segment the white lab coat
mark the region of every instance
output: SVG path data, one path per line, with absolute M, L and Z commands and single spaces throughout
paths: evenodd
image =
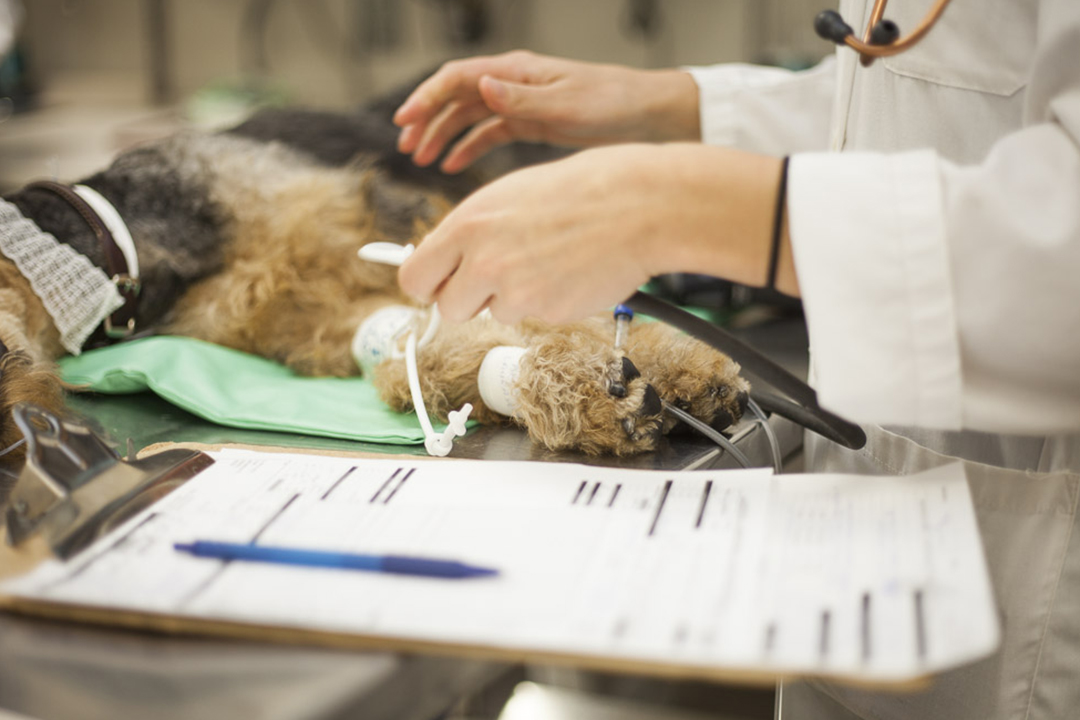
M 868 447 L 855 453 L 808 436 L 808 461 L 811 469 L 904 474 L 960 458 L 965 461 L 1003 624 L 1003 651 L 989 660 L 946 674 L 925 692 L 898 696 L 809 683 L 785 685 L 783 720 L 810 718 L 1063 718 L 1080 716 L 1080 305 L 1080 7 L 1076 0 L 954 0 L 923 45 L 864 69 L 849 49 L 804 74 L 732 65 L 692 70 L 701 92 L 703 140 L 777 155 L 792 154 L 788 206 L 793 251 L 809 329 L 814 382 L 823 405 L 868 426 Z M 904 29 L 914 28 L 933 0 L 893 0 L 886 14 Z M 861 33 L 871 0 L 843 0 L 840 12 Z

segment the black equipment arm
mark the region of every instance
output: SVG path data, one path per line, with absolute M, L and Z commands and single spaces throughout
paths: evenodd
M 790 397 L 794 402 L 777 396 L 751 393 L 763 408 L 794 421 L 819 434 L 850 449 L 860 449 L 866 444 L 866 435 L 860 427 L 820 407 L 815 390 L 761 353 L 717 326 L 667 302 L 641 292 L 637 292 L 624 303 L 637 313 L 653 317 L 680 329 L 732 358 L 750 372 L 776 389 Z

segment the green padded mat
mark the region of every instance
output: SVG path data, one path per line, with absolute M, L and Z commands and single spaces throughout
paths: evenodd
M 65 357 L 60 363 L 62 378 L 70 384 L 106 394 L 136 393 L 148 390 L 191 413 L 215 423 L 236 428 L 277 431 L 389 444 L 422 444 L 424 436 L 414 413 L 404 414 L 393 412 L 381 402 L 371 381 L 361 378 L 304 378 L 273 361 L 189 338 L 163 336 L 143 339 L 85 352 L 77 357 Z

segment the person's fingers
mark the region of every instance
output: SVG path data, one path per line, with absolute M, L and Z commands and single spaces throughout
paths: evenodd
M 418 165 L 425 166 L 435 161 L 450 141 L 466 129 L 489 117 L 492 112 L 481 102 L 465 104 L 452 101 L 428 124 L 413 153 L 413 162 Z
M 417 87 L 395 112 L 393 122 L 400 127 L 418 123 L 425 123 L 438 114 L 445 105 L 453 101 L 470 102 L 479 99 L 478 82 L 483 75 L 495 75 L 511 79 L 522 79 L 537 65 L 539 58 L 526 51 L 516 51 L 495 56 L 485 56 L 449 61 Z
M 393 122 L 400 127 L 430 121 L 448 102 L 474 99 L 478 97 L 477 83 L 487 65 L 481 57 L 472 61 L 451 61 L 445 64 L 434 74 L 422 82 L 409 96 L 395 112 Z
M 480 81 L 480 91 L 485 104 L 495 115 L 484 119 L 475 124 L 466 135 L 456 142 L 441 165 L 443 171 L 449 173 L 459 172 L 496 147 L 517 140 L 534 142 L 548 140 L 557 134 L 549 127 L 545 132 L 545 121 L 560 121 L 566 113 L 561 112 L 565 101 L 558 92 L 548 92 L 546 86 L 534 86 L 497 80 L 491 76 L 483 76 Z M 456 127 L 448 125 L 447 132 Z
M 530 84 L 513 82 L 486 75 L 480 78 L 478 85 L 480 95 L 483 101 L 494 113 L 510 118 L 551 122 L 562 122 L 565 118 L 567 104 L 573 105 L 577 98 L 567 93 L 565 87 L 549 84 Z
M 468 272 L 456 273 L 449 276 L 435 294 L 435 300 L 438 304 L 440 315 L 446 320 L 452 323 L 466 322 L 474 317 L 492 302 L 493 296 L 491 288 L 485 282 L 478 282 Z
M 461 260 L 460 252 L 447 244 L 433 240 L 429 235 L 398 269 L 398 282 L 401 289 L 408 295 L 422 303 L 430 303 L 434 300 L 441 287 L 456 270 Z
M 420 123 L 415 123 L 407 125 L 401 129 L 398 137 L 397 146 L 400 152 L 406 154 L 411 154 L 415 149 L 423 135 L 425 126 Z
M 514 325 L 520 322 L 524 319 L 525 315 L 518 307 L 512 306 L 508 303 L 504 301 L 498 296 L 494 296 L 489 301 L 487 308 L 495 320 L 504 325 Z
M 496 147 L 511 142 L 515 137 L 505 119 L 495 115 L 477 124 L 451 148 L 440 167 L 444 173 L 456 173 L 462 171 L 482 156 Z

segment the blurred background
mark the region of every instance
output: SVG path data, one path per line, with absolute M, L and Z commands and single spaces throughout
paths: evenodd
M 798 67 L 812 64 L 831 49 L 812 32 L 811 22 L 824 0 L 1 0 L 18 18 L 14 47 L 0 64 L 0 193 L 44 176 L 72 181 L 100 167 L 120 148 L 186 127 L 222 127 L 236 122 L 260 104 L 285 104 L 344 109 L 414 79 L 454 57 L 522 48 L 576 58 L 651 68 L 742 60 Z

